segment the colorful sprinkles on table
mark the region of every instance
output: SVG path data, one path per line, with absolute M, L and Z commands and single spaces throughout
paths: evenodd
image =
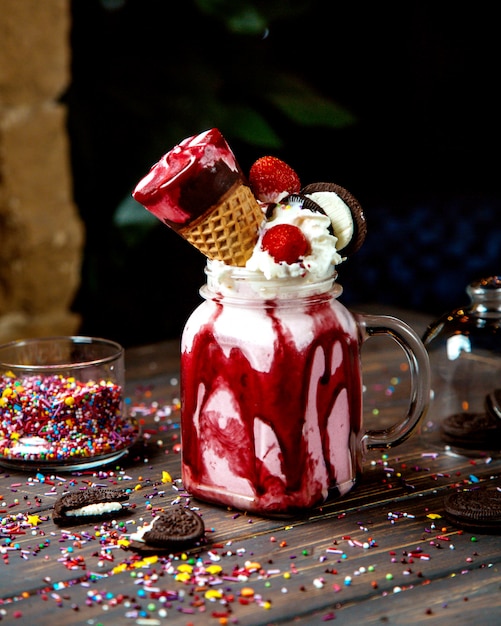
M 61 475 L 42 472 L 14 479 L 4 470 L 0 477 L 0 568 L 25 568 L 27 589 L 14 596 L 5 587 L 0 600 L 0 618 L 18 620 L 33 614 L 29 603 L 38 602 L 56 605 L 63 620 L 65 611 L 85 611 L 86 623 L 107 625 L 123 618 L 135 624 L 159 625 L 180 614 L 186 626 L 207 623 L 222 626 L 240 623 L 250 610 L 264 622 L 272 624 L 275 611 L 289 593 L 325 594 L 327 608 L 318 620 L 327 622 L 342 616 L 343 608 L 357 592 L 382 597 L 398 594 L 419 585 L 433 585 L 434 572 L 448 555 L 460 551 L 465 561 L 458 575 L 489 566 L 477 552 L 482 539 L 446 524 L 439 511 L 427 509 L 414 500 L 412 512 L 406 510 L 401 488 L 425 477 L 450 488 L 479 483 L 475 464 L 460 474 L 447 474 L 434 469 L 441 455 L 422 452 L 422 464 L 410 466 L 398 457 L 383 454 L 375 458 L 368 469 L 388 492 L 396 492 L 385 511 L 368 508 L 339 515 L 348 534 L 338 531 L 335 516 L 325 520 L 327 531 L 321 544 L 305 549 L 303 521 L 279 524 L 261 538 L 258 549 L 249 529 L 259 524 L 259 519 L 228 510 L 220 524 L 232 524 L 232 530 L 242 530 L 240 539 L 227 540 L 224 529 L 209 525 L 210 507 L 200 510 L 185 491 L 179 477 L 166 470 L 156 470 L 149 463 L 149 453 L 160 450 L 177 456 L 179 451 L 178 398 L 163 403 L 150 399 L 149 391 L 142 389 L 134 400 L 128 399 L 130 413 L 143 418 L 147 436 L 142 453 L 135 460 L 132 468 L 119 467 Z M 206 542 L 179 554 L 142 556 L 126 549 L 133 531 L 167 507 L 181 503 L 200 512 L 206 522 Z M 127 517 L 96 524 L 59 528 L 51 522 L 51 509 L 56 499 L 67 491 L 118 487 L 130 493 L 131 507 Z M 392 547 L 391 534 L 384 530 L 396 525 L 405 525 L 409 538 L 406 549 Z M 30 580 L 40 560 L 58 563 L 60 575 Z M 423 615 L 440 615 L 436 605 L 422 606 Z M 120 585 L 113 584 L 114 576 L 120 576 Z M 445 601 L 439 610 L 445 610 L 449 604 Z

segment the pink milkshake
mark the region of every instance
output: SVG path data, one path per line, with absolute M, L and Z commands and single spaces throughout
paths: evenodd
M 315 284 L 301 284 L 301 280 L 293 279 L 286 285 L 271 284 L 245 270 L 234 270 L 222 279 L 224 288 L 208 265 L 208 285 L 201 291 L 206 300 L 187 321 L 182 341 L 182 403 L 183 479 L 185 486 L 192 494 L 205 500 L 263 514 L 290 514 L 322 503 L 332 491 L 341 496 L 352 487 L 361 465 L 360 450 L 362 395 L 357 326 L 352 316 L 336 299 L 340 291 L 331 278 Z

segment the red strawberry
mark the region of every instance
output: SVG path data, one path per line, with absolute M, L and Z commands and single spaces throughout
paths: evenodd
M 263 202 L 277 202 L 286 195 L 299 192 L 301 187 L 300 180 L 295 171 L 287 164 L 278 158 L 271 156 L 265 156 L 258 159 L 252 166 L 249 173 L 249 184 L 255 196 Z
M 276 262 L 283 262 L 290 264 L 297 262 L 310 252 L 310 246 L 308 241 L 300 229 L 296 226 L 289 224 L 278 224 L 265 232 L 262 241 L 262 248 L 270 253 Z

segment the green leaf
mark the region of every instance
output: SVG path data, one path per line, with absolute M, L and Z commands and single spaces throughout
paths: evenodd
M 252 35 L 261 34 L 268 28 L 268 21 L 264 15 L 256 8 L 252 2 L 235 2 L 235 0 L 197 0 L 196 3 L 201 11 L 218 18 L 223 21 L 229 31 L 237 34 Z
M 291 96 L 287 94 L 275 94 L 270 96 L 270 100 L 288 117 L 295 122 L 301 125 L 308 126 L 324 126 L 334 128 L 343 128 L 353 124 L 355 120 L 354 116 L 346 109 L 335 103 L 321 96 Z
M 113 224 L 121 234 L 126 245 L 131 248 L 138 246 L 141 241 L 145 238 L 150 231 L 158 225 L 159 220 L 135 200 L 130 196 L 126 196 L 117 207 L 113 216 Z
M 231 30 L 234 24 L 239 30 L 232 31 L 249 34 L 260 34 L 269 27 L 271 22 L 275 21 L 295 18 L 312 9 L 312 0 L 195 0 L 195 3 L 202 12 L 217 18 L 227 25 Z
M 234 33 L 248 35 L 260 35 L 266 31 L 267 27 L 267 21 L 256 11 L 250 6 L 249 10 L 240 12 L 239 13 L 229 17 L 226 21 L 227 26 L 230 31 Z
M 235 105 L 228 108 L 225 115 L 224 124 L 225 132 L 232 135 L 246 143 L 252 145 L 270 149 L 278 149 L 282 147 L 282 140 L 263 116 L 254 109 L 243 105 Z
M 342 128 L 354 124 L 356 120 L 355 116 L 348 110 L 331 99 L 322 95 L 307 83 L 294 76 L 283 75 L 277 78 L 273 87 L 266 96 L 268 100 L 290 119 L 299 125 L 308 126 L 324 126 L 332 128 Z

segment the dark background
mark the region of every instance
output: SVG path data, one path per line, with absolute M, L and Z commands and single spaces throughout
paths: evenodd
M 72 84 L 65 97 L 69 110 L 75 200 L 88 230 L 81 288 L 73 307 L 83 315 L 82 333 L 105 335 L 128 345 L 175 337 L 199 300 L 198 289 L 204 280 L 204 257 L 130 199 L 131 189 L 161 155 L 185 137 L 214 126 L 221 128 L 245 172 L 259 155 L 276 154 L 295 168 L 304 184 L 325 180 L 344 185 L 360 200 L 367 216 L 368 236 L 362 249 L 338 269 L 345 304 L 353 308 L 366 301 L 414 308 L 437 315 L 467 302 L 465 287 L 473 279 L 501 273 L 501 246 L 499 174 L 499 40 L 495 8 L 485 2 L 466 5 L 431 2 L 382 3 L 266 0 L 261 1 L 72 0 Z M 294 105 L 314 93 L 319 102 L 309 99 L 309 109 L 294 115 Z M 275 90 L 287 105 L 278 107 Z M 325 102 L 332 106 L 322 118 Z

